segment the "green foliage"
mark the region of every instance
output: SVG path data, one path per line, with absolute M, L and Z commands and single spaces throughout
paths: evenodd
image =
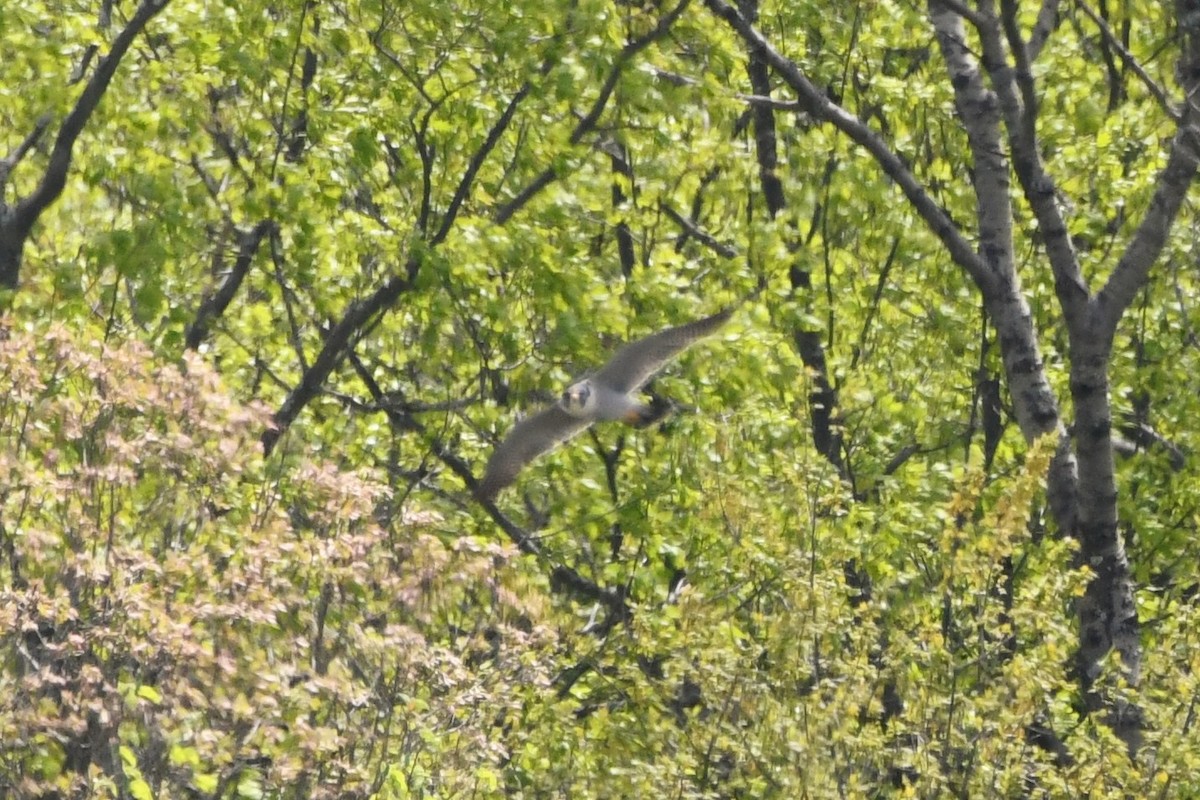
M 686 796 L 871 793 L 895 784 L 919 795 L 1010 795 L 1033 783 L 1054 795 L 1097 782 L 1116 791 L 1188 793 L 1195 736 L 1176 699 L 1194 668 L 1194 608 L 1163 598 L 1166 649 L 1153 659 L 1143 691 L 1156 757 L 1141 770 L 1114 767 L 1103 727 L 1076 720 L 1076 690 L 1060 668 L 1075 640 L 1066 608 L 1083 587 L 1083 574 L 1062 571 L 1068 545 L 1050 538 L 1030 543 L 1027 530 L 1053 443 L 1033 449 L 1013 479 L 986 489 L 980 473 L 946 475 L 944 500 L 889 503 L 885 514 L 852 506 L 812 459 L 772 459 L 733 448 L 771 424 L 801 452 L 801 431 L 749 401 L 707 453 L 675 449 L 691 434 L 675 430 L 662 444 L 684 475 L 718 462 L 733 476 L 755 474 L 798 502 L 784 509 L 753 504 L 743 480 L 713 479 L 699 493 L 667 475 L 639 474 L 650 493 L 630 500 L 619 520 L 645 556 L 607 577 L 632 584 L 641 600 L 634 623 L 600 640 L 579 631 L 579 617 L 549 601 L 511 550 L 459 535 L 436 511 L 397 511 L 387 489 L 369 474 L 294 456 L 268 462 L 253 454 L 263 411 L 236 402 L 200 358 L 165 367 L 141 346 L 103 346 L 54 329 L 12 333 L 2 348 L 11 395 L 3 401 L 5 579 L 0 768 L 11 797 L 34 796 L 52 787 L 97 796 L 159 796 L 194 791 L 220 796 L 452 796 L 462 792 L 604 796 L 672 792 Z M 1025 732 L 1034 718 L 1062 734 L 1077 760 L 1065 773 Z M 678 599 L 662 594 L 664 562 L 687 569 L 688 581 Z M 876 574 L 869 598 L 844 568 L 854 561 Z M 97 754 L 93 769 L 75 773 L 68 755 L 84 745 Z
M 774 115 L 786 209 L 767 214 L 748 107 L 745 49 L 697 3 L 661 39 L 631 52 L 668 8 L 620 2 L 211 3 L 173 0 L 127 57 L 79 144 L 66 191 L 35 228 L 0 343 L 0 789 L 4 797 L 470 797 L 1196 796 L 1198 781 L 1195 467 L 1198 364 L 1194 209 L 1174 229 L 1164 264 L 1119 332 L 1111 370 L 1117 428 L 1148 420 L 1164 441 L 1120 462 L 1122 518 L 1139 582 L 1147 654 L 1137 699 L 1147 718 L 1143 755 L 1134 764 L 1083 702 L 1070 662 L 1077 642 L 1073 605 L 1089 574 L 1042 520 L 1048 444 L 1028 445 L 1010 423 L 985 474 L 974 389 L 1001 367 L 975 291 L 871 158 L 831 129 L 791 110 Z M 922 7 L 891 2 L 852 6 L 764 2 L 758 25 L 830 95 L 882 132 L 956 224 L 973 236 L 972 165 Z M 1091 27 L 1066 19 L 1038 63 L 1042 138 L 1090 278 L 1104 277 L 1149 203 L 1168 121 L 1141 84 L 1125 75 L 1119 103 L 1102 97 L 1110 76 Z M 498 507 L 533 535 L 541 555 L 519 556 L 443 454 L 479 472 L 497 437 L 624 341 L 742 300 L 762 280 L 766 288 L 719 334 L 678 359 L 652 386 L 680 408 L 653 431 L 599 427 L 529 467 Z M 118 4 L 108 28 L 80 6 L 49 1 L 0 13 L 0 150 L 12 151 L 46 112 L 59 122 L 80 91 L 71 74 L 90 44 L 106 50 L 128 9 Z M 263 456 L 259 436 L 321 357 L 330 330 L 391 280 L 403 291 L 357 330 L 273 454 Z M 1019 218 L 1017 253 L 1052 382 L 1066 393 L 1065 339 L 1035 224 Z M 798 334 L 818 335 L 837 397 L 845 475 L 814 445 L 811 397 L 820 377 L 797 353 Z M 1174 49 L 1163 7 L 1141 2 L 1117 10 L 1131 52 L 1168 86 Z M 549 576 L 560 565 L 629 601 L 628 620 L 566 594 Z M 245 275 L 196 351 L 181 355 L 197 311 L 240 268 Z M 28 194 L 48 160 L 49 138 L 13 168 L 3 201 Z M 686 215 L 733 259 L 683 231 L 670 212 Z M 247 252 L 245 235 L 264 220 L 277 228 Z M 1045 749 L 1043 731 L 1054 731 L 1074 761 Z

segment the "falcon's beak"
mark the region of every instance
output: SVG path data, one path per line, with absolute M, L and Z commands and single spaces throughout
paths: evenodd
M 563 393 L 562 398 L 564 404 L 570 407 L 582 409 L 586 404 L 590 392 L 588 387 L 576 384 L 571 386 Z

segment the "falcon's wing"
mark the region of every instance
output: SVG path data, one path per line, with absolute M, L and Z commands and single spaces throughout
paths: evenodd
M 680 326 L 663 330 L 626 345 L 618 350 L 607 363 L 591 379 L 624 394 L 640 388 L 669 360 L 696 341 L 713 333 L 729 319 L 735 309 L 729 308 L 711 316 Z
M 578 434 L 591 424 L 591 419 L 573 417 L 556 404 L 518 423 L 493 453 L 488 462 L 484 476 L 480 482 L 477 490 L 480 497 L 493 498 L 501 490 L 513 482 L 523 467 L 539 456 Z

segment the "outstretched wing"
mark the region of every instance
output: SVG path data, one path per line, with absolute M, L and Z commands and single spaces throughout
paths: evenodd
M 668 361 L 696 341 L 713 333 L 729 319 L 734 309 L 730 308 L 708 317 L 680 326 L 663 330 L 622 347 L 612 357 L 591 379 L 624 394 L 640 388 Z
M 496 448 L 488 462 L 484 476 L 477 490 L 480 497 L 493 498 L 501 490 L 513 482 L 523 467 L 539 456 L 578 434 L 592 424 L 590 419 L 573 417 L 556 404 L 518 423 L 510 432 L 505 440 Z

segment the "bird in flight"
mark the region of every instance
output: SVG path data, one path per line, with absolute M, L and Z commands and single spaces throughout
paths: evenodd
M 536 458 L 584 431 L 595 421 L 620 421 L 634 425 L 653 422 L 657 409 L 634 396 L 668 361 L 697 341 L 711 334 L 727 322 L 735 309 L 731 307 L 705 318 L 657 332 L 620 348 L 603 367 L 590 376 L 571 385 L 562 395 L 557 403 L 518 423 L 492 454 L 476 492 L 481 498 L 491 499 L 515 480 L 521 470 Z

